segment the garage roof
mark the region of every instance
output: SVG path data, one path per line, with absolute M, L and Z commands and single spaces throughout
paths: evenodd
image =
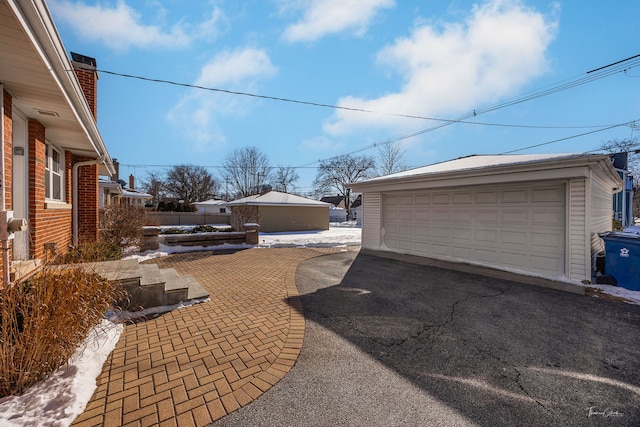
M 418 182 L 438 182 L 442 185 L 476 184 L 512 181 L 523 181 L 543 179 L 566 178 L 584 176 L 587 172 L 585 167 L 589 166 L 598 168 L 616 186 L 621 184 L 608 155 L 598 154 L 565 153 L 559 154 L 488 155 L 474 155 L 434 164 L 351 184 L 348 186 L 356 190 L 368 189 L 376 187 Z
M 327 207 L 331 204 L 291 194 L 274 191 L 270 191 L 261 195 L 255 195 L 236 200 L 228 203 L 227 205 L 232 207 L 235 206 L 304 206 Z

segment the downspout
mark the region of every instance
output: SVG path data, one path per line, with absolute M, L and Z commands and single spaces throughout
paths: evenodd
M 83 166 L 87 166 L 92 165 L 103 163 L 105 159 L 105 155 L 103 153 L 98 159 L 80 162 L 74 164 L 72 170 L 72 192 L 74 199 L 72 205 L 73 226 L 72 233 L 72 243 L 75 247 L 78 243 L 78 239 L 79 229 L 78 220 L 79 216 L 78 207 L 79 201 L 78 178 L 79 168 Z
M 5 169 L 5 124 L 4 89 L 4 85 L 0 82 L 0 171 L 1 175 L 0 192 L 0 211 L 4 212 L 6 208 L 5 197 L 5 184 L 6 180 Z M 2 240 L 2 247 L 3 283 L 5 288 L 8 288 L 10 284 L 10 278 L 9 267 L 10 263 L 9 256 L 9 240 Z M 0 227 L 8 227 L 8 224 L 0 224 Z

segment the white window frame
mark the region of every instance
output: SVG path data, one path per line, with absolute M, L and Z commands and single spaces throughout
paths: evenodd
M 63 202 L 65 201 L 65 155 L 64 150 L 60 149 L 47 141 L 46 147 L 45 178 L 45 199 L 54 201 Z M 54 186 L 56 181 L 55 177 L 59 178 L 59 197 L 55 196 Z M 54 153 L 58 155 L 57 170 L 55 170 Z

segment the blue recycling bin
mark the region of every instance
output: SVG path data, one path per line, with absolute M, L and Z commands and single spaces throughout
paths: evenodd
M 615 279 L 618 286 L 633 290 L 640 290 L 640 235 L 632 233 L 618 232 L 608 232 L 599 234 L 605 243 L 605 274 Z

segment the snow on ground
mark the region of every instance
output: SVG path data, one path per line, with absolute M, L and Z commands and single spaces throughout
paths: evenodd
M 0 399 L 0 425 L 8 427 L 30 425 L 43 425 L 59 427 L 66 427 L 83 411 L 96 386 L 95 380 L 100 373 L 103 363 L 116 344 L 123 327 L 105 319 L 92 333 L 80 350 L 73 355 L 69 362 L 48 379 L 36 385 L 22 396 L 11 396 Z M 329 230 L 309 232 L 260 233 L 258 248 L 283 247 L 340 247 L 348 245 L 359 245 L 361 240 L 361 230 L 352 223 L 332 223 Z M 221 245 L 203 248 L 162 246 L 159 250 L 127 255 L 127 258 L 142 261 L 168 255 L 170 253 L 198 250 L 223 250 L 253 247 L 246 245 Z M 611 296 L 621 297 L 630 302 L 640 305 L 640 291 L 633 291 L 614 286 L 602 285 L 588 285 L 602 291 L 605 295 L 595 295 L 601 297 Z M 130 313 L 110 313 L 109 318 L 115 321 L 120 321 L 134 315 Z M 146 315 L 181 307 L 170 307 L 151 309 Z
M 29 426 L 42 426 L 61 427 L 70 425 L 77 416 L 83 412 L 96 387 L 96 380 L 108 355 L 113 351 L 123 329 L 123 324 L 115 324 L 105 319 L 98 325 L 92 329 L 85 341 L 71 357 L 68 363 L 48 378 L 32 387 L 23 396 L 8 396 L 0 399 L 0 425 L 8 427 Z

